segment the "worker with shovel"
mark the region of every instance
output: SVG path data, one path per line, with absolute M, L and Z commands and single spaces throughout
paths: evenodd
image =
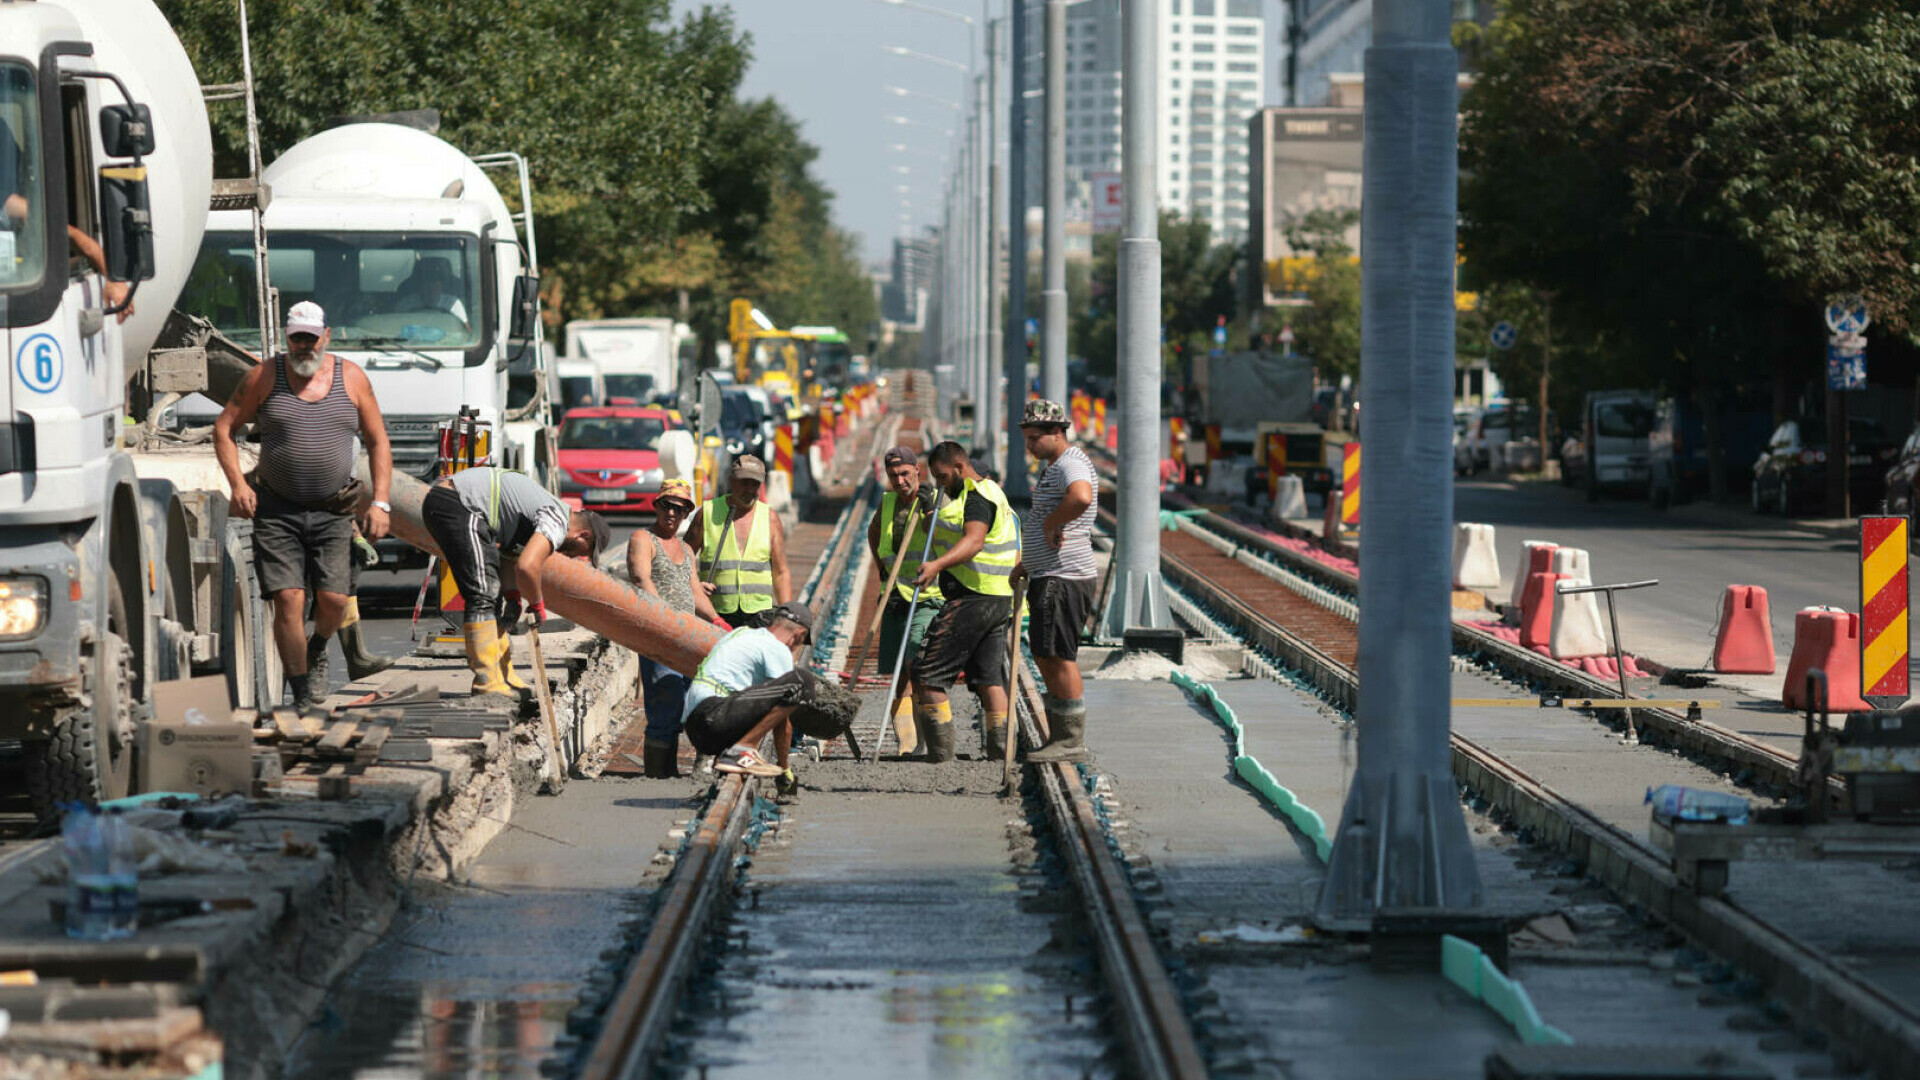
M 424 497 L 421 513 L 424 525 L 440 549 L 465 604 L 464 628 L 467 660 L 474 673 L 472 694 L 523 697 L 531 688 L 512 671 L 511 648 L 496 620 L 538 627 L 547 618 L 540 577 L 546 559 L 554 554 L 595 559 L 610 541 L 611 529 L 598 513 L 573 510 L 525 474 L 493 466 L 464 469 L 438 481 Z M 512 555 L 517 591 L 502 595 L 501 555 Z M 519 598 L 525 597 L 524 616 Z
M 916 717 L 929 762 L 950 761 L 955 750 L 948 689 L 962 674 L 982 703 L 983 750 L 988 757 L 1001 758 L 1006 744 L 1009 701 L 1007 691 L 1008 631 L 1013 615 L 1014 578 L 1021 575 L 1019 521 L 998 485 L 975 472 L 962 445 L 949 441 L 938 444 L 930 453 L 929 468 L 947 503 L 935 516 L 932 558 L 922 564 L 914 580 L 921 589 L 937 583 L 946 600 L 929 627 L 922 649 L 909 671 L 915 687 Z
M 698 556 L 701 585 L 719 616 L 732 626 L 767 626 L 774 606 L 792 600 L 792 581 L 786 558 L 784 530 L 769 506 L 758 498 L 767 476 L 765 462 L 752 454 L 735 458 L 729 473 L 727 495 L 704 502 L 686 533 L 686 542 Z
M 876 572 L 884 576 L 883 587 L 889 589 L 878 625 L 879 641 L 878 674 L 892 677 L 899 663 L 910 663 L 918 656 L 928 630 L 944 599 L 937 583 L 919 589 L 916 603 L 915 581 L 930 540 L 931 518 L 936 508 L 937 490 L 923 479 L 917 450 L 902 444 L 887 451 L 883 464 L 889 487 L 869 525 L 868 542 L 874 558 Z M 913 754 L 920 743 L 913 716 L 912 685 L 910 680 L 900 690 L 892 719 L 902 755 Z

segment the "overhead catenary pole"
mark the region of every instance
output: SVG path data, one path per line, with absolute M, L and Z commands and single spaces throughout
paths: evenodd
M 1123 229 L 1119 245 L 1119 420 L 1118 526 L 1114 558 L 1120 560 L 1102 622 L 1106 635 L 1119 639 L 1128 629 L 1171 627 L 1159 569 L 1158 484 L 1161 367 L 1160 350 L 1161 272 L 1155 182 L 1155 27 L 1157 0 L 1123 0 Z
M 1044 185 L 1041 387 L 1044 398 L 1063 403 L 1067 400 L 1067 298 L 1065 261 L 1066 175 L 1066 0 L 1046 0 L 1044 27 Z M 1151 88 L 1153 66 L 1150 58 L 1141 79 Z M 1125 89 L 1127 105 L 1133 101 L 1130 87 Z M 1142 113 L 1152 107 L 1150 98 Z
M 987 36 L 988 50 L 985 69 L 976 79 L 976 103 L 979 119 L 979 156 L 977 160 L 977 221 L 979 258 L 976 269 L 979 300 L 975 341 L 976 405 L 973 444 L 994 457 L 993 390 L 998 381 L 991 364 L 998 353 L 995 341 L 997 299 L 995 238 L 996 233 L 995 134 L 992 100 L 991 53 L 994 29 L 989 23 Z
M 1026 108 L 1022 82 L 1027 52 L 1026 0 L 1008 0 L 1012 50 L 1009 62 L 1009 131 L 1007 229 L 1008 287 L 1003 332 L 1003 363 L 1006 381 L 1005 420 L 1007 451 L 1003 488 L 1011 500 L 1024 502 L 1031 497 L 1024 443 L 1018 426 L 1023 413 L 1027 387 L 1026 310 L 1027 267 L 1026 218 Z
M 989 194 L 984 213 L 988 222 L 987 295 L 986 357 L 983 423 L 990 462 L 999 462 L 994 443 L 1001 429 L 1002 400 L 996 391 L 1004 363 L 1003 313 L 1000 289 L 1002 244 L 1005 238 L 998 210 L 1004 203 L 1005 178 L 999 155 L 1000 127 L 999 104 L 999 40 L 1003 32 L 997 20 L 989 20 L 987 30 L 986 102 L 988 159 L 990 163 Z
M 1451 395 L 1454 361 L 1454 289 L 1457 164 L 1457 56 L 1450 42 L 1451 0 L 1375 0 L 1366 70 L 1361 250 L 1362 290 L 1361 438 L 1370 470 L 1360 498 L 1368 565 L 1360 578 L 1357 722 L 1360 757 L 1315 913 L 1322 926 L 1364 930 L 1381 914 L 1404 909 L 1459 910 L 1480 906 L 1483 893 L 1450 768 L 1450 562 L 1453 501 Z

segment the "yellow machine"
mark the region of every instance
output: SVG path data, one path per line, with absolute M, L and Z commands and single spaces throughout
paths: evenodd
M 758 386 L 781 395 L 790 402 L 797 401 L 801 384 L 799 352 L 793 333 L 775 328 L 769 319 L 744 298 L 735 298 L 730 305 L 729 334 L 733 349 L 736 385 Z

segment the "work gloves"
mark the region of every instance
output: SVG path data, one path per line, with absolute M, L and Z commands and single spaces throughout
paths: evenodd
M 775 779 L 776 801 L 783 804 L 791 802 L 797 798 L 799 791 L 798 779 L 789 767 L 779 776 Z
M 536 603 L 530 606 L 525 605 L 522 595 L 518 590 L 507 590 L 500 598 L 497 626 L 499 634 L 517 633 L 539 628 L 545 621 L 547 613 L 544 603 Z

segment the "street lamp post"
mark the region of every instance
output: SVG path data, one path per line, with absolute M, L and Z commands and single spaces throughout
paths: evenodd
M 1027 51 L 1026 0 L 1009 0 L 1011 54 L 1008 67 L 1010 96 L 1009 123 L 1007 230 L 1008 285 L 1002 349 L 1006 385 L 1004 409 L 1007 449 L 1003 488 L 1011 500 L 1025 502 L 1031 498 L 1023 436 L 1019 427 L 1025 405 L 1027 355 L 1025 331 L 1027 274 L 1025 209 L 1026 205 L 1026 96 L 1020 89 Z
M 1045 109 L 1044 148 L 1043 292 L 1041 385 L 1043 397 L 1063 403 L 1067 400 L 1067 297 L 1065 264 L 1066 170 L 1065 136 L 1066 116 L 1066 0 L 1046 0 L 1044 31 L 1044 97 Z M 1141 77 L 1150 87 L 1154 68 L 1149 60 Z M 1134 100 L 1130 95 L 1125 101 L 1130 107 Z M 1129 78 L 1136 69 L 1127 67 Z

